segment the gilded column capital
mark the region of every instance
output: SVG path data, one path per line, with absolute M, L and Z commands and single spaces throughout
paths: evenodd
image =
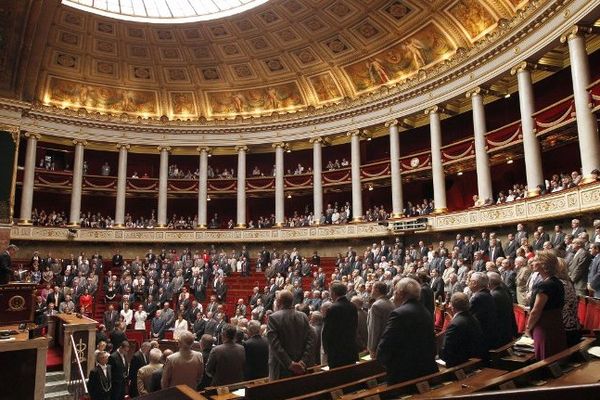
M 1 124 L 0 122 L 0 130 L 4 131 L 9 132 L 12 134 L 19 133 L 21 130 L 19 126 L 15 125 Z
M 345 135 L 350 136 L 361 136 L 361 131 L 359 129 L 355 129 L 355 130 L 350 131 Z
M 582 37 L 586 34 L 590 34 L 596 32 L 594 31 L 598 31 L 592 27 L 576 25 L 569 29 L 564 33 L 560 37 L 560 42 L 565 43 L 568 41 L 577 37 Z
M 157 150 L 160 152 L 164 151 L 169 152 L 171 152 L 172 148 L 169 146 L 161 146 L 163 145 L 159 146 L 158 145 Z
M 125 148 L 123 149 L 129 150 L 131 146 L 129 145 L 131 144 L 123 143 L 117 143 L 116 146 L 116 148 L 120 150 L 120 149 Z
M 207 146 L 199 146 L 195 149 L 200 153 L 205 152 L 208 154 L 212 153 L 211 152 L 211 148 Z
M 283 142 L 277 142 L 279 143 L 274 143 L 272 144 L 272 148 L 281 148 L 285 150 L 286 150 L 290 147 L 289 146 L 287 143 Z
M 82 139 L 75 139 L 72 141 L 75 146 L 80 145 L 85 146 L 83 147 L 87 146 L 87 141 Z
M 513 67 L 510 71 L 511 75 L 515 75 L 520 72 L 525 71 L 531 71 L 537 68 L 536 64 L 531 63 L 526 61 L 523 61 Z
M 398 119 L 393 119 L 386 122 L 385 123 L 385 127 L 388 128 L 392 126 L 398 126 L 400 123 Z
M 25 132 L 24 135 L 27 138 L 35 138 L 36 140 L 40 140 L 42 136 L 38 133 L 30 132 Z
M 435 105 L 424 110 L 424 114 L 426 115 L 437 114 L 441 112 L 442 112 L 442 107 L 438 105 Z
M 315 143 L 319 143 L 323 145 L 329 145 L 330 143 L 329 139 L 323 136 L 317 136 L 309 139 L 309 142 L 314 145 Z
M 237 145 L 239 146 L 235 146 L 235 148 L 236 152 L 240 153 L 241 152 L 248 152 L 249 150 L 249 148 L 245 145 Z
M 466 96 L 467 98 L 471 98 L 478 95 L 483 95 L 487 93 L 487 90 L 479 86 L 469 90 L 466 92 Z

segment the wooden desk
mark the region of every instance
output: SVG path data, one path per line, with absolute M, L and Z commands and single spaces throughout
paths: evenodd
M 459 394 L 466 388 L 475 388 L 483 385 L 487 380 L 495 378 L 507 373 L 508 371 L 490 368 L 486 368 L 473 374 L 465 379 L 448 384 L 420 395 L 417 395 L 411 398 L 419 399 L 443 397 L 451 396 Z
M 86 378 L 94 365 L 95 359 L 96 337 L 96 331 L 97 321 L 84 316 L 79 318 L 74 314 L 58 314 L 51 318 L 55 318 L 59 326 L 59 331 L 58 335 L 63 345 L 63 368 L 66 381 L 80 379 L 75 357 L 72 350 L 73 350 L 70 340 L 71 334 L 78 349 L 78 354 L 82 363 L 82 368 Z
M 578 367 L 551 381 L 543 387 L 551 387 L 586 384 L 600 383 L 600 360 L 593 360 L 583 364 Z
M 0 380 L 2 386 L 0 398 L 13 399 L 27 399 L 42 400 L 44 396 L 47 351 L 48 349 L 48 341 L 46 337 L 41 337 L 30 340 L 27 330 L 11 337 L 15 339 L 4 341 L 0 341 L 0 363 L 3 367 L 2 377 Z M 0 326 L 0 330 L 17 330 L 18 325 L 7 325 Z

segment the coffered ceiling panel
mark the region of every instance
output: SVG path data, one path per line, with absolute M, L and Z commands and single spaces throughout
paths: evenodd
M 348 99 L 353 99 L 377 90 L 383 85 L 393 85 L 452 57 L 458 48 L 469 48 L 495 30 L 499 21 L 511 19 L 526 0 L 273 0 L 241 14 L 215 20 L 182 24 L 152 24 L 112 19 L 65 6 L 58 7 L 49 35 L 35 39 L 44 42 L 44 62 L 36 77 L 38 99 L 47 104 L 106 113 L 190 119 L 213 118 L 258 117 L 275 113 L 292 113 L 312 108 L 320 108 Z

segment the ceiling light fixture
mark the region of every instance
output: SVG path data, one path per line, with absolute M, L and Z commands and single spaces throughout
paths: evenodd
M 291 193 L 290 195 L 289 193 L 287 196 L 288 199 L 291 199 L 292 197 Z
M 463 174 L 462 170 L 461 172 L 460 170 L 457 174 L 458 176 L 462 176 Z
M 369 191 L 373 191 L 374 189 L 373 185 L 371 184 L 369 184 L 368 189 Z
M 510 98 L 511 96 L 511 94 L 510 93 L 506 93 L 504 97 L 506 99 Z
M 513 159 L 509 158 L 507 161 L 507 164 L 512 164 L 513 163 Z

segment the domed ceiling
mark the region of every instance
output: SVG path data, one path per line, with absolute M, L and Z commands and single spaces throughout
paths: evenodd
M 322 107 L 366 95 L 383 85 L 392 85 L 450 58 L 460 48 L 469 48 L 495 29 L 499 21 L 511 19 L 526 0 L 273 0 L 240 14 L 212 21 L 183 24 L 149 24 L 111 19 L 62 5 L 57 10 L 45 44 L 42 65 L 37 76 L 37 98 L 45 104 L 95 112 L 153 117 L 166 116 L 173 119 L 216 119 L 288 113 Z

